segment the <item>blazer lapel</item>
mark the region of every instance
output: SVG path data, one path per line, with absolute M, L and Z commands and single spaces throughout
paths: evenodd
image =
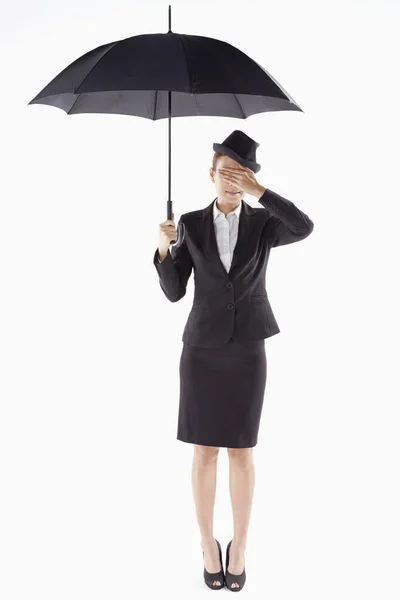
M 243 200 L 239 218 L 238 238 L 235 246 L 230 270 L 227 272 L 220 258 L 218 248 L 213 219 L 213 212 L 214 198 L 213 202 L 201 211 L 198 226 L 199 235 L 204 253 L 209 260 L 219 263 L 225 275 L 230 274 L 235 266 L 242 260 L 246 261 L 247 255 L 246 250 L 248 247 L 247 241 L 251 238 L 253 229 L 256 223 L 256 219 L 251 219 L 257 212 Z

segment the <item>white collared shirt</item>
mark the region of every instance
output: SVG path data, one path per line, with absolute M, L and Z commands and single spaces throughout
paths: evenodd
M 237 208 L 226 215 L 218 208 L 216 199 L 213 207 L 214 227 L 220 259 L 228 273 L 229 272 L 231 265 L 234 249 L 237 241 L 240 213 L 242 206 L 242 200 Z
M 236 245 L 238 235 L 239 219 L 242 206 L 242 200 L 236 209 L 230 212 L 226 215 L 217 207 L 217 199 L 215 199 L 213 206 L 213 221 L 218 250 L 220 258 L 227 272 L 229 272 L 231 265 L 234 249 Z M 179 237 L 178 236 L 178 240 L 169 246 L 175 246 L 179 241 Z M 157 262 L 161 262 L 159 258 Z

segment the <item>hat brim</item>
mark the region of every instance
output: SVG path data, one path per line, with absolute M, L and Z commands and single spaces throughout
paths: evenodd
M 224 154 L 235 160 L 244 166 L 249 168 L 256 173 L 260 171 L 261 165 L 255 162 L 245 160 L 234 151 L 230 148 L 222 144 L 217 143 L 213 143 L 213 150 L 220 153 Z

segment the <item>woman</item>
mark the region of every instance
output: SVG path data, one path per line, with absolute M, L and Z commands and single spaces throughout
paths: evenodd
M 256 148 L 260 145 L 240 130 L 235 130 L 220 144 L 213 144 L 214 156 L 210 176 L 215 185 L 218 196 L 208 207 L 183 214 L 179 222 L 179 236 L 173 219 L 161 222 L 159 246 L 153 258 L 163 293 L 173 303 L 184 297 L 192 269 L 195 274 L 194 302 L 182 336 L 183 345 L 180 363 L 180 396 L 177 439 L 194 444 L 192 484 L 204 558 L 204 580 L 211 589 L 221 589 L 225 584 L 232 592 L 243 589 L 246 577 L 244 558 L 254 486 L 254 469 L 252 448 L 256 445 L 266 383 L 266 362 L 265 339 L 280 332 L 272 311 L 265 288 L 265 277 L 270 248 L 302 240 L 312 232 L 314 223 L 292 203 L 258 183 L 254 174 L 261 169 L 256 160 Z M 230 470 L 230 495 L 232 504 L 234 534 L 226 549 L 225 575 L 223 570 L 221 546 L 213 535 L 213 515 L 216 485 L 217 459 L 220 447 L 227 447 Z M 242 199 L 245 193 L 257 198 L 262 207 L 254 209 Z

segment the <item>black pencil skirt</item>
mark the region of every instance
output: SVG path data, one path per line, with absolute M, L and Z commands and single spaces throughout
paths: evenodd
M 252 447 L 257 444 L 259 426 L 266 384 L 267 365 L 264 339 L 242 344 L 232 338 L 227 344 L 219 348 L 204 348 L 183 344 L 179 367 L 180 377 L 180 391 L 177 439 L 189 443 L 209 446 L 239 448 Z

